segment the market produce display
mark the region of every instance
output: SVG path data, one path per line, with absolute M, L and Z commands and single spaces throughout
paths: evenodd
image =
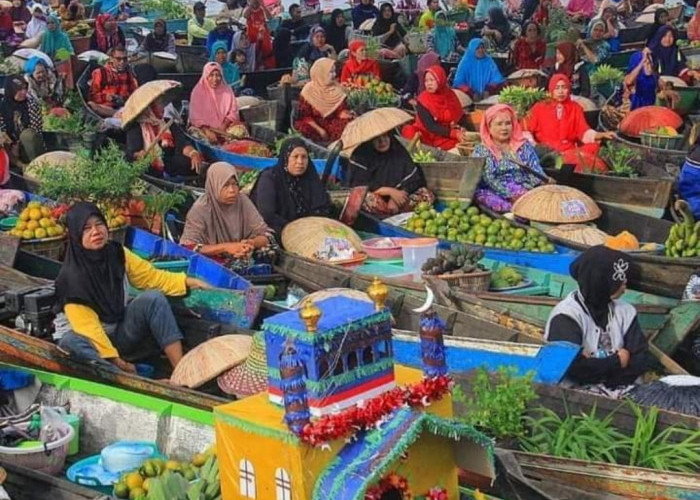
M 417 206 L 415 212 L 406 223 L 405 228 L 416 233 L 462 243 L 482 245 L 486 247 L 490 247 L 537 252 L 551 253 L 555 251 L 555 247 L 542 232 L 534 228 L 528 228 L 516 227 L 509 221 L 505 219 L 494 219 L 487 215 L 480 213 L 479 208 L 474 206 L 465 207 L 460 201 L 452 201 L 444 211 L 439 212 L 424 201 Z
M 94 29 L 88 23 L 84 21 L 80 21 L 74 26 L 66 31 L 69 37 L 73 38 L 78 37 L 83 37 L 91 35 Z
M 520 285 L 524 280 L 523 276 L 516 268 L 509 266 L 505 266 L 496 270 L 491 277 L 491 287 L 497 289 L 501 289 L 513 287 Z
M 412 156 L 413 161 L 417 163 L 426 163 L 435 162 L 436 160 L 432 152 L 428 150 L 423 150 L 420 146 L 420 144 L 417 144 Z
M 594 85 L 600 85 L 608 83 L 615 84 L 621 83 L 624 78 L 624 73 L 618 69 L 606 64 L 600 64 L 591 75 L 590 79 L 590 83 Z
M 27 240 L 50 238 L 61 236 L 65 233 L 64 227 L 58 222 L 58 218 L 51 208 L 36 201 L 28 202 L 27 207 L 20 213 L 15 227 L 8 232 L 12 235 Z
M 394 91 L 393 86 L 389 83 L 379 81 L 375 79 L 363 76 L 358 76 L 353 80 L 342 85 L 347 89 L 347 100 L 348 107 L 360 114 L 375 108 L 384 107 L 391 107 L 398 106 L 399 102 L 399 97 Z
M 504 88 L 499 94 L 499 103 L 507 104 L 514 108 L 518 117 L 522 118 L 526 116 L 534 105 L 538 102 L 548 98 L 548 92 L 543 89 L 531 88 L 515 85 Z
M 449 250 L 443 250 L 439 252 L 436 258 L 429 258 L 422 267 L 423 273 L 430 275 L 467 274 L 486 270 L 484 266 L 478 263 L 483 257 L 483 251 L 479 249 L 470 249 L 462 245 L 453 244 Z
M 694 257 L 700 254 L 700 221 L 696 222 L 688 204 L 683 200 L 677 200 L 674 206 L 677 211 L 681 214 L 683 220 L 673 225 L 670 230 L 669 235 L 665 243 L 665 255 L 672 257 Z

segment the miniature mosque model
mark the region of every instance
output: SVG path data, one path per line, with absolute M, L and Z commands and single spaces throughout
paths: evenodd
M 431 311 L 421 318 L 420 346 L 423 359 L 423 371 L 395 364 L 392 356 L 391 316 L 384 303 L 388 294 L 388 288 L 376 279 L 367 291 L 374 303 L 340 296 L 324 299 L 315 304 L 308 300 L 302 309 L 284 312 L 266 319 L 263 325 L 268 366 L 268 391 L 214 408 L 214 415 L 224 500 L 358 500 L 459 499 L 458 473 L 461 469 L 490 480 L 494 477 L 492 440 L 471 427 L 452 420 L 452 402 L 442 337 L 444 323 Z

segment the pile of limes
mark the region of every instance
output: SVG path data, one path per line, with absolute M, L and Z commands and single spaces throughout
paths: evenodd
M 467 206 L 457 201 L 451 201 L 443 211 L 439 212 L 428 203 L 422 202 L 416 207 L 415 212 L 406 223 L 406 229 L 422 235 L 468 244 L 482 245 L 488 247 L 546 253 L 551 253 L 555 251 L 555 247 L 541 231 L 531 228 L 516 227 L 509 221 L 505 219 L 494 219 L 480 212 L 477 206 Z
M 41 239 L 62 236 L 65 232 L 63 226 L 57 222 L 56 218 L 52 216 L 52 213 L 50 208 L 36 201 L 28 202 L 27 207 L 20 213 L 16 225 L 9 233 L 24 240 Z
M 146 498 L 151 480 L 162 475 L 167 471 L 177 473 L 181 475 L 188 481 L 196 480 L 198 468 L 204 464 L 208 456 L 203 454 L 195 454 L 190 462 L 181 462 L 174 460 L 150 459 L 143 463 L 141 467 L 137 470 L 123 475 L 120 479 L 114 486 L 113 493 L 118 498 L 134 500 L 140 500 Z

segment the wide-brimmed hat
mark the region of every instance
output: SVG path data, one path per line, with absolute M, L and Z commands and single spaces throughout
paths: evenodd
M 126 128 L 132 122 L 157 99 L 182 85 L 181 83 L 173 80 L 154 80 L 139 87 L 129 96 L 123 108 L 121 120 L 122 128 Z
M 349 156 L 357 147 L 366 142 L 390 132 L 396 128 L 412 120 L 414 118 L 405 111 L 397 108 L 386 107 L 372 110 L 354 119 L 347 125 L 343 131 L 340 139 L 343 147 L 342 153 Z
M 196 388 L 212 380 L 224 372 L 244 362 L 250 352 L 252 341 L 251 337 L 247 335 L 224 335 L 209 340 L 199 345 L 187 353 L 176 366 L 171 377 L 171 382 L 175 385 Z
M 532 189 L 523 195 L 513 204 L 512 211 L 515 216 L 532 221 L 554 224 L 584 223 L 597 219 L 603 213 L 592 198 L 577 189 L 567 186 L 548 184 Z
M 217 383 L 219 387 L 223 392 L 240 398 L 256 394 L 265 391 L 268 385 L 267 370 L 267 361 L 265 347 L 264 332 L 256 332 L 253 337 L 250 353 L 243 363 L 221 374 L 217 379 Z

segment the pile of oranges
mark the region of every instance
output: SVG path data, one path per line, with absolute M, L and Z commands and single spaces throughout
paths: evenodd
M 27 207 L 20 213 L 16 225 L 9 233 L 25 240 L 52 238 L 64 235 L 65 231 L 64 227 L 54 217 L 50 208 L 36 201 L 28 202 Z

